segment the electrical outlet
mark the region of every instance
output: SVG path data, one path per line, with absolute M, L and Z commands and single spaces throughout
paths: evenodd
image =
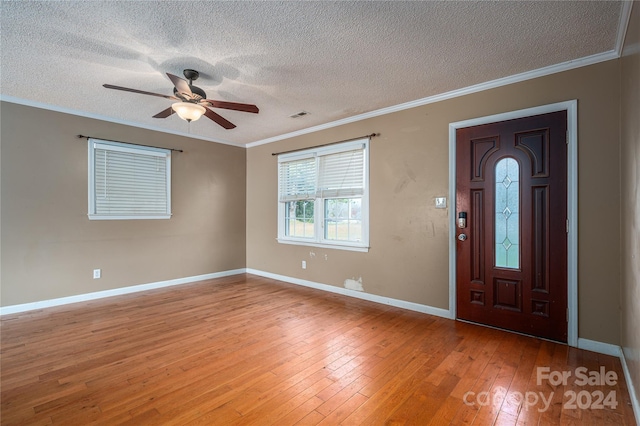
M 101 277 L 101 269 L 94 269 L 93 272 L 93 278 L 96 279 L 100 279 Z
M 303 260 L 302 263 L 302 269 L 306 269 L 307 266 L 306 261 Z

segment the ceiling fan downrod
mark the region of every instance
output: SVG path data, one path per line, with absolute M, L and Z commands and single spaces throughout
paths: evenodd
M 197 80 L 199 77 L 199 72 L 195 70 L 191 69 L 185 69 L 184 71 L 183 69 L 183 74 L 189 82 L 189 85 L 192 85 L 193 81 Z

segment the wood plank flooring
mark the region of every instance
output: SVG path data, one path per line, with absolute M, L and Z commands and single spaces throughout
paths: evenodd
M 220 279 L 1 317 L 1 425 L 82 425 L 87 424 L 176 425 L 460 425 L 635 424 L 619 359 L 541 340 L 377 304 L 250 275 L 239 275 Z M 589 371 L 614 371 L 617 383 L 594 386 L 576 384 L 575 369 L 584 366 Z M 544 379 L 538 384 L 538 367 L 547 367 L 550 373 L 573 372 L 565 384 Z M 595 407 L 599 394 L 615 396 L 616 407 L 611 400 Z M 578 396 L 575 410 L 568 406 L 573 391 Z

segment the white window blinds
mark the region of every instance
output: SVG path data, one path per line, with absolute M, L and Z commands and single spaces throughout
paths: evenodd
M 361 142 L 341 145 L 322 150 L 310 150 L 290 156 L 279 156 L 279 202 L 285 202 L 315 198 L 348 197 L 359 196 L 363 195 L 365 188 L 365 144 Z
M 363 194 L 364 186 L 364 149 L 359 149 L 319 157 L 319 166 L 317 196 L 322 198 L 335 197 L 346 197 L 359 196 Z
M 279 163 L 279 181 L 280 185 L 279 192 L 279 201 L 284 202 L 308 199 L 315 197 L 316 187 L 316 162 L 315 158 L 306 158 L 302 159 L 284 162 Z
M 89 183 L 89 218 L 94 219 L 152 219 L 167 218 L 171 217 L 170 178 L 170 151 L 166 150 L 112 142 L 89 139 Z

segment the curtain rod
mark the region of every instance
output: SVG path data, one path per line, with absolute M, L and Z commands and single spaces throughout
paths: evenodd
M 135 144 L 135 145 L 153 148 L 163 149 L 167 149 L 171 151 L 180 152 L 184 152 L 183 150 L 179 149 L 169 148 L 154 146 L 149 145 Z M 104 139 L 96 138 L 91 136 L 77 135 L 78 138 L 84 138 L 88 139 L 91 138 L 103 140 Z M 116 142 L 129 144 L 133 144 L 130 142 L 125 142 L 113 140 L 109 140 L 107 141 Z
M 272 156 L 308 150 L 310 149 L 328 146 L 341 143 L 348 142 L 360 139 L 367 138 L 372 138 L 381 135 L 378 133 L 371 133 L 373 134 L 365 135 L 361 136 L 344 140 L 328 143 L 323 144 L 310 147 L 303 148 L 273 153 L 272 152 Z

